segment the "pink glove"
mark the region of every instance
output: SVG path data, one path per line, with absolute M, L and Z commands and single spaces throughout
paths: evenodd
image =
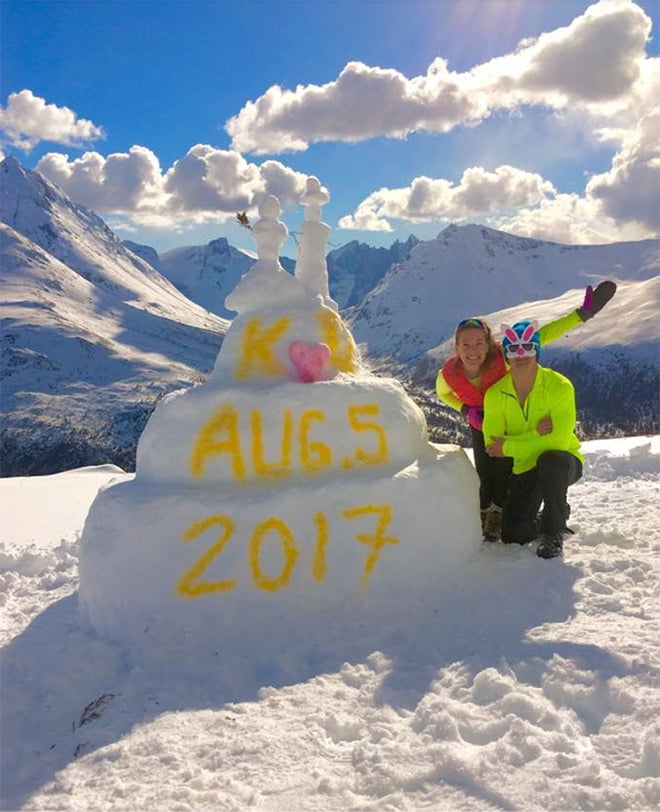
M 483 423 L 483 409 L 465 404 L 464 404 L 461 411 L 467 418 L 469 424 L 476 430 L 481 431 Z

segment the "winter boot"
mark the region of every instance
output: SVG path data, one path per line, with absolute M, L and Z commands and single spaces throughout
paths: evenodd
M 500 541 L 501 535 L 502 511 L 501 507 L 492 504 L 488 510 L 485 519 L 482 523 L 483 540 L 489 542 L 496 542 Z
M 571 508 L 569 503 L 567 501 L 565 512 L 565 525 L 562 532 L 567 535 L 574 535 L 575 531 L 568 526 L 567 523 L 571 514 Z M 540 510 L 534 520 L 533 527 L 533 536 L 536 538 L 541 535 L 540 531 L 542 520 L 542 513 Z
M 563 542 L 562 533 L 550 535 L 543 535 L 536 551 L 537 556 L 546 559 L 554 558 L 562 554 L 563 548 Z
M 564 529 L 564 534 L 574 535 L 575 531 L 571 528 L 567 524 L 570 517 L 571 511 L 570 503 L 566 503 L 566 523 Z

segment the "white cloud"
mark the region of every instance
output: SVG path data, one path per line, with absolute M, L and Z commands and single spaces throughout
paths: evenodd
M 425 120 L 433 118 L 427 128 L 443 132 L 468 119 L 477 120 L 483 112 L 454 81 L 442 60 L 436 60 L 426 77 L 410 80 L 396 70 L 369 67 L 360 62 L 349 62 L 336 80 L 322 86 L 311 85 L 290 91 L 274 86 L 255 102 L 250 102 L 226 124 L 226 130 L 233 137 L 232 146 L 240 151 L 260 154 L 302 150 L 315 141 L 341 141 L 356 142 L 383 134 L 393 137 L 403 137 L 413 130 L 425 128 Z
M 36 167 L 37 171 L 58 185 L 75 201 L 95 210 L 122 213 L 158 208 L 165 203 L 160 165 L 155 155 L 145 147 L 133 146 L 128 153 L 116 153 L 105 157 L 97 152 L 86 152 L 79 158 L 73 160 L 61 153 L 48 153 L 41 158 Z
M 610 170 L 593 176 L 586 184 L 584 195 L 562 194 L 542 201 L 535 207 L 521 209 L 511 216 L 491 220 L 492 225 L 517 234 L 568 243 L 602 243 L 614 241 L 636 240 L 660 236 L 660 105 L 647 114 L 634 129 L 603 131 L 602 137 L 621 141 L 620 148 L 614 156 Z
M 647 229 L 649 234 L 657 234 L 660 229 L 660 106 L 655 111 L 642 118 L 635 130 L 626 134 L 622 148 L 614 157 L 611 169 L 607 172 L 592 177 L 587 185 L 586 192 L 587 196 L 600 202 L 606 215 L 621 223 L 636 223 Z
M 523 43 L 514 54 L 493 60 L 472 72 L 479 86 L 493 92 L 496 107 L 509 96 L 513 103 L 540 103 L 559 108 L 574 105 L 596 108 L 614 103 L 628 105 L 628 97 L 639 78 L 652 22 L 641 8 L 628 0 L 602 0 L 590 7 L 568 26 L 541 35 L 536 39 Z
M 234 217 L 237 211 L 253 209 L 265 194 L 276 194 L 284 206 L 296 204 L 305 190 L 306 175 L 293 171 L 277 161 L 267 161 L 261 166 L 247 161 L 237 152 L 217 149 L 208 145 L 198 144 L 164 173 L 153 152 L 142 146 L 134 146 L 126 153 L 116 153 L 105 157 L 97 152 L 88 152 L 73 160 L 61 153 L 49 153 L 41 158 L 36 167 L 39 172 L 62 188 L 72 199 L 99 212 L 130 216 L 134 221 L 156 227 L 180 227 L 183 216 L 188 224 L 225 220 Z
M 641 8 L 628 0 L 600 0 L 567 26 L 522 43 L 516 51 L 462 73 L 451 72 L 443 59 L 435 59 L 425 75 L 409 79 L 396 70 L 370 67 L 356 61 L 347 64 L 336 80 L 323 85 L 298 86 L 293 92 L 274 85 L 225 124 L 234 148 L 242 152 L 273 153 L 306 149 L 311 143 L 332 140 L 354 142 L 378 136 L 401 138 L 414 131 L 446 132 L 459 125 L 473 125 L 497 109 L 509 109 L 526 104 L 544 104 L 558 109 L 582 107 L 596 114 L 628 109 L 643 78 L 646 46 L 652 22 Z
M 363 200 L 353 214 L 341 218 L 338 225 L 343 228 L 382 231 L 393 230 L 390 220 L 397 219 L 413 222 L 436 220 L 458 221 L 473 218 L 515 234 L 560 242 L 589 244 L 657 237 L 660 233 L 660 106 L 655 106 L 633 129 L 617 128 L 602 129 L 598 134 L 600 138 L 620 145 L 608 171 L 589 178 L 583 194 L 559 194 L 552 184 L 538 175 L 507 166 L 499 167 L 494 173 L 477 166 L 467 169 L 456 187 L 444 179 L 416 178 L 409 187 L 398 189 L 379 189 Z
M 517 235 L 569 244 L 601 244 L 618 241 L 637 240 L 651 236 L 647 229 L 637 223 L 621 223 L 607 215 L 597 200 L 575 194 L 561 194 L 552 199 L 542 201 L 538 207 L 520 210 L 510 217 L 494 218 L 487 222 L 494 227 Z
M 208 145 L 198 144 L 190 149 L 184 157 L 177 160 L 165 175 L 165 187 L 170 196 L 172 209 L 185 212 L 235 212 L 239 209 L 246 209 L 254 199 L 255 194 L 262 194 L 265 188 L 257 165 L 247 162 L 238 152 L 219 150 Z
M 502 210 L 537 204 L 547 196 L 556 193 L 553 185 L 539 175 L 504 165 L 490 173 L 481 167 L 472 167 L 465 170 L 459 184 L 455 186 L 445 179 L 415 178 L 410 187 L 395 189 L 381 189 L 373 193 L 359 205 L 354 215 L 342 218 L 339 223 L 340 228 L 368 230 L 392 230 L 388 219 L 399 219 L 417 222 L 436 220 L 462 220 L 469 217 L 481 216 Z
M 275 194 L 285 208 L 298 203 L 304 191 L 307 176 L 297 172 L 276 161 L 267 161 L 260 165 L 248 162 L 240 153 L 232 150 L 220 150 L 200 143 L 192 148 L 168 170 L 164 178 L 164 187 L 169 196 L 168 210 L 192 215 L 199 222 L 211 219 L 224 219 L 235 216 L 235 212 L 254 208 L 265 194 Z
M 46 103 L 44 99 L 36 96 L 28 89 L 9 94 L 7 107 L 0 107 L 0 127 L 5 141 L 23 150 L 28 151 L 41 141 L 48 141 L 65 145 L 77 145 L 105 137 L 103 129 L 90 121 L 78 118 L 71 109 Z
M 264 191 L 277 197 L 283 208 L 289 208 L 298 205 L 306 189 L 307 175 L 293 170 L 278 161 L 268 160 L 260 165 L 259 169 L 265 185 Z

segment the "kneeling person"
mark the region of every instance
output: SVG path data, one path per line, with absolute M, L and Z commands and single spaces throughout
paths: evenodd
M 575 433 L 576 411 L 574 388 L 569 379 L 557 372 L 539 365 L 540 343 L 536 322 L 522 321 L 510 327 L 503 326 L 502 347 L 510 367 L 509 373 L 489 388 L 485 396 L 483 429 L 487 453 L 493 457 L 513 457 L 513 473 L 502 513 L 502 542 L 525 544 L 537 536 L 536 518 L 539 507 L 543 504 L 540 529 L 541 540 L 536 553 L 542 558 L 551 558 L 561 553 L 567 517 L 567 488 L 581 477 L 583 458 L 579 451 L 580 443 Z

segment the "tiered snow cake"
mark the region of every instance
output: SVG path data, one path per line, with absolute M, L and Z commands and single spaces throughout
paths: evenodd
M 276 197 L 263 200 L 253 230 L 259 257 L 225 302 L 236 313 L 209 379 L 197 387 L 171 394 L 158 405 L 139 440 L 135 480 L 109 486 L 99 493 L 90 510 L 82 535 L 79 604 L 82 620 L 103 637 L 125 644 L 147 660 L 165 643 L 180 649 L 182 657 L 214 656 L 224 646 L 247 645 L 265 652 L 275 647 L 279 631 L 294 624 L 313 641 L 338 624 L 391 623 L 403 605 L 424 604 L 430 612 L 442 586 L 479 544 L 476 473 L 459 447 L 430 445 L 424 415 L 396 380 L 374 377 L 362 366 L 355 343 L 329 294 L 325 250 L 330 227 L 321 222 L 321 206 L 329 199 L 316 178 L 309 178 L 295 276 L 284 272 L 277 259 L 287 233 Z

